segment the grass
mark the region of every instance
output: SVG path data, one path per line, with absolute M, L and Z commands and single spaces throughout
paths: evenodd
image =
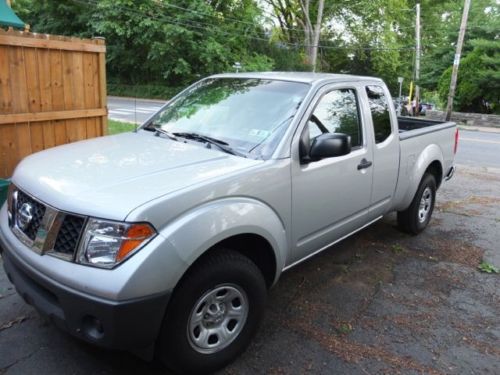
M 115 134 L 132 131 L 135 129 L 136 125 L 131 123 L 124 122 L 108 119 L 108 134 L 112 135 Z
M 399 254 L 405 251 L 404 247 L 399 244 L 395 244 L 393 245 L 392 245 L 391 249 L 394 254 Z

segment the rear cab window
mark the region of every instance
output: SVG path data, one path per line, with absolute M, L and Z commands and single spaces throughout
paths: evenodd
M 374 129 L 375 141 L 378 144 L 383 142 L 391 135 L 392 131 L 389 107 L 386 95 L 382 86 L 374 85 L 368 85 L 366 88 L 372 119 Z

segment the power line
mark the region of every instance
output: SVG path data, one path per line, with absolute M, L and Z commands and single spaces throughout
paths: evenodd
M 159 21 L 167 21 L 165 23 L 172 25 L 190 27 L 205 31 L 213 31 L 217 29 L 217 26 L 205 23 L 194 21 L 196 24 L 182 22 L 165 15 L 156 16 L 134 9 L 127 7 L 114 5 L 113 7 L 117 7 L 127 12 L 142 16 Z M 385 50 L 413 50 L 415 46 L 399 47 L 351 47 L 339 46 L 317 45 L 318 48 L 338 50 Z M 224 31 L 219 29 L 217 32 L 223 35 L 234 36 L 245 39 L 269 42 L 268 38 L 244 35 Z M 313 45 L 307 45 L 309 44 L 284 42 L 283 41 L 278 44 L 294 47 L 313 47 Z M 99 6 L 98 2 L 94 0 L 89 0 L 85 1 L 81 0 L 72 0 L 74 1 L 83 4 Z M 201 25 L 207 25 L 205 26 L 199 26 Z

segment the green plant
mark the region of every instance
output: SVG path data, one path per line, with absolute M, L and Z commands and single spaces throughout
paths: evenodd
M 350 333 L 353 329 L 352 325 L 349 323 L 343 323 L 338 326 L 337 331 L 339 334 L 343 334 L 344 335 Z
M 136 125 L 132 123 L 123 122 L 119 121 L 113 120 L 108 119 L 108 134 L 111 135 L 132 131 L 135 129 Z
M 499 269 L 492 264 L 484 261 L 478 266 L 478 268 L 481 272 L 490 273 L 499 273 L 500 271 Z
M 396 244 L 392 245 L 391 249 L 393 253 L 397 254 L 401 253 L 405 250 L 404 247 L 403 247 L 399 244 Z

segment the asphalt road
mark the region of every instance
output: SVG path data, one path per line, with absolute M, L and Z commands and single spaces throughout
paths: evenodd
M 456 163 L 466 165 L 480 167 L 487 167 L 500 168 L 500 128 L 498 133 L 490 132 L 474 131 L 460 130 L 459 144 L 456 159 Z
M 116 97 L 108 97 L 108 118 L 115 120 L 136 123 L 141 124 L 146 120 L 154 113 L 161 108 L 161 106 L 166 102 L 157 100 L 150 100 Z
M 500 168 L 500 133 L 460 130 L 460 141 L 456 159 L 457 164 L 472 166 L 491 167 Z M 161 101 L 113 97 L 108 97 L 109 118 L 115 120 L 138 123 L 141 124 L 160 108 L 165 102 Z

